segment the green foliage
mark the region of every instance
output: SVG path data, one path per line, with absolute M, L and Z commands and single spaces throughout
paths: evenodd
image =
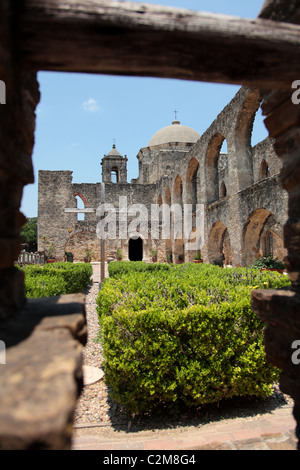
M 194 256 L 194 260 L 199 260 L 197 261 L 202 260 L 202 257 L 201 250 L 198 250 L 197 254 Z
M 30 265 L 20 268 L 25 274 L 25 290 L 27 298 L 33 298 L 54 296 L 64 294 L 82 292 L 90 282 L 92 273 L 92 267 L 90 264 L 80 263 L 52 263 L 50 264 L 45 264 L 44 266 Z
M 117 250 L 116 257 L 118 261 L 121 261 L 123 257 L 122 251 L 119 247 Z
M 161 271 L 161 270 L 165 271 L 170 269 L 170 265 L 162 263 L 156 264 L 151 264 L 153 263 L 148 264 L 144 262 L 140 261 L 133 262 L 125 261 L 114 262 L 109 263 L 108 267 L 109 277 L 120 277 L 121 275 L 129 273 Z
M 275 258 L 275 259 L 270 255 L 268 256 L 266 256 L 256 259 L 254 263 L 253 267 L 258 268 L 284 269 L 285 267 L 284 263 L 278 260 L 278 258 Z
M 160 265 L 168 268 L 150 270 L 150 265 L 140 263 L 125 263 L 118 267 L 119 263 L 113 263 L 113 276 L 105 280 L 97 300 L 97 309 L 100 321 L 106 380 L 112 390 L 113 398 L 133 413 L 148 411 L 160 403 L 184 402 L 187 406 L 197 406 L 236 396 L 251 395 L 264 397 L 270 394 L 272 385 L 278 378 L 278 370 L 266 363 L 262 332 L 264 325 L 251 309 L 250 294 L 253 289 L 280 288 L 290 284 L 288 277 L 272 272 L 261 273 L 256 269 L 241 268 L 220 270 L 218 266 L 186 264 L 182 265 Z
M 33 217 L 35 218 L 28 218 L 25 224 L 21 229 L 20 232 L 23 242 L 29 245 L 28 249 L 30 250 L 28 251 L 36 251 L 37 247 L 37 217 Z
M 89 263 L 94 256 L 95 256 L 92 250 L 87 247 L 85 250 L 85 257 L 88 261 Z

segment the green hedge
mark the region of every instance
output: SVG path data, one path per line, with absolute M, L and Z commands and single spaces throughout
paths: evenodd
M 50 263 L 43 266 L 31 265 L 26 266 L 18 269 L 24 270 L 25 276 L 25 290 L 27 298 L 33 298 L 46 297 L 72 293 L 78 293 L 83 291 L 91 281 L 92 267 L 89 263 L 63 263 Z
M 117 278 L 124 274 L 128 274 L 133 272 L 137 273 L 138 272 L 148 272 L 167 271 L 171 269 L 171 265 L 167 264 L 159 263 L 150 263 L 150 264 L 140 261 L 133 262 L 125 261 L 121 261 L 119 262 L 111 262 L 108 267 L 109 276 Z
M 278 288 L 289 285 L 288 277 L 270 272 L 261 273 L 256 269 L 221 269 L 217 266 L 186 264 L 152 272 L 131 268 L 128 273 L 105 280 L 97 300 L 103 350 L 106 382 L 110 385 L 113 398 L 133 413 L 150 410 L 159 403 L 183 402 L 189 406 L 197 406 L 236 396 L 251 395 L 265 397 L 271 393 L 272 384 L 278 380 L 278 370 L 266 363 L 262 332 L 264 325 L 250 308 L 250 294 L 253 289 Z

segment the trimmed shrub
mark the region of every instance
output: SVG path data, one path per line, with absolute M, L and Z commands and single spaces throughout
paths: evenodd
M 129 262 L 131 261 L 123 261 L 115 262 L 116 261 L 109 263 L 108 268 L 109 276 L 112 277 L 117 278 L 124 274 L 135 272 L 135 273 L 140 272 L 148 272 L 167 271 L 171 268 L 169 264 L 159 263 L 158 264 L 154 263 L 149 264 L 141 261 Z
M 91 281 L 92 267 L 89 263 L 65 263 L 57 263 L 45 264 L 44 266 L 30 265 L 20 268 L 25 274 L 25 293 L 28 298 L 33 298 L 46 297 L 71 293 L 78 293 L 83 291 Z
M 113 398 L 133 413 L 148 411 L 160 403 L 184 402 L 187 406 L 197 406 L 236 396 L 252 396 L 266 397 L 271 393 L 272 385 L 278 380 L 278 370 L 266 363 L 262 333 L 264 325 L 250 307 L 250 292 L 256 288 L 279 288 L 290 284 L 288 277 L 272 272 L 261 273 L 256 269 L 232 269 L 220 270 L 218 266 L 185 264 L 180 266 L 171 266 L 168 270 L 152 272 L 132 268 L 125 274 L 105 280 L 97 300 L 100 321 L 106 382 L 110 385 Z

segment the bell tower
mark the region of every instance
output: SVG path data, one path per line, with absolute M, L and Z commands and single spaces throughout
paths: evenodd
M 122 156 L 116 148 L 114 143 L 112 149 L 107 155 L 105 154 L 101 162 L 102 168 L 102 183 L 127 183 L 127 162 L 128 160 L 126 155 Z

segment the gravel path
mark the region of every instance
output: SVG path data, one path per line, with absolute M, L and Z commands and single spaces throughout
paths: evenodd
M 195 410 L 190 413 L 185 411 L 175 421 L 166 415 L 152 416 L 145 415 L 132 421 L 125 410 L 112 400 L 109 393 L 109 389 L 105 383 L 105 376 L 100 381 L 84 387 L 75 409 L 75 427 L 87 427 L 95 425 L 113 428 L 121 430 L 122 428 L 128 430 L 132 427 L 136 430 L 146 428 L 153 430 L 176 426 L 197 426 L 201 423 L 222 420 L 228 418 L 237 418 L 261 416 L 265 413 L 269 413 L 283 406 L 291 406 L 292 401 L 289 397 L 282 394 L 276 385 L 273 395 L 266 400 L 239 398 L 228 400 L 221 403 L 219 407 L 213 406 L 208 406 L 203 410 Z M 83 350 L 83 364 L 96 367 L 102 369 L 103 365 L 102 349 L 101 345 L 97 340 L 99 329 L 98 319 L 96 311 L 96 300 L 99 290 L 98 282 L 93 282 L 86 291 L 86 314 L 88 330 L 88 341 L 86 346 Z
M 116 420 L 120 421 L 122 417 L 119 413 L 117 414 L 118 405 L 110 398 L 108 389 L 103 378 L 99 381 L 93 384 L 85 386 L 77 403 L 75 414 L 75 425 L 82 424 L 89 424 L 93 423 L 110 424 Z M 86 291 L 86 315 L 88 330 L 88 340 L 87 344 L 83 350 L 83 365 L 92 366 L 102 369 L 103 365 L 102 350 L 101 344 L 97 340 L 99 329 L 99 325 L 96 310 L 96 300 L 99 290 L 98 283 L 92 283 Z M 126 412 L 123 420 L 126 419 Z

